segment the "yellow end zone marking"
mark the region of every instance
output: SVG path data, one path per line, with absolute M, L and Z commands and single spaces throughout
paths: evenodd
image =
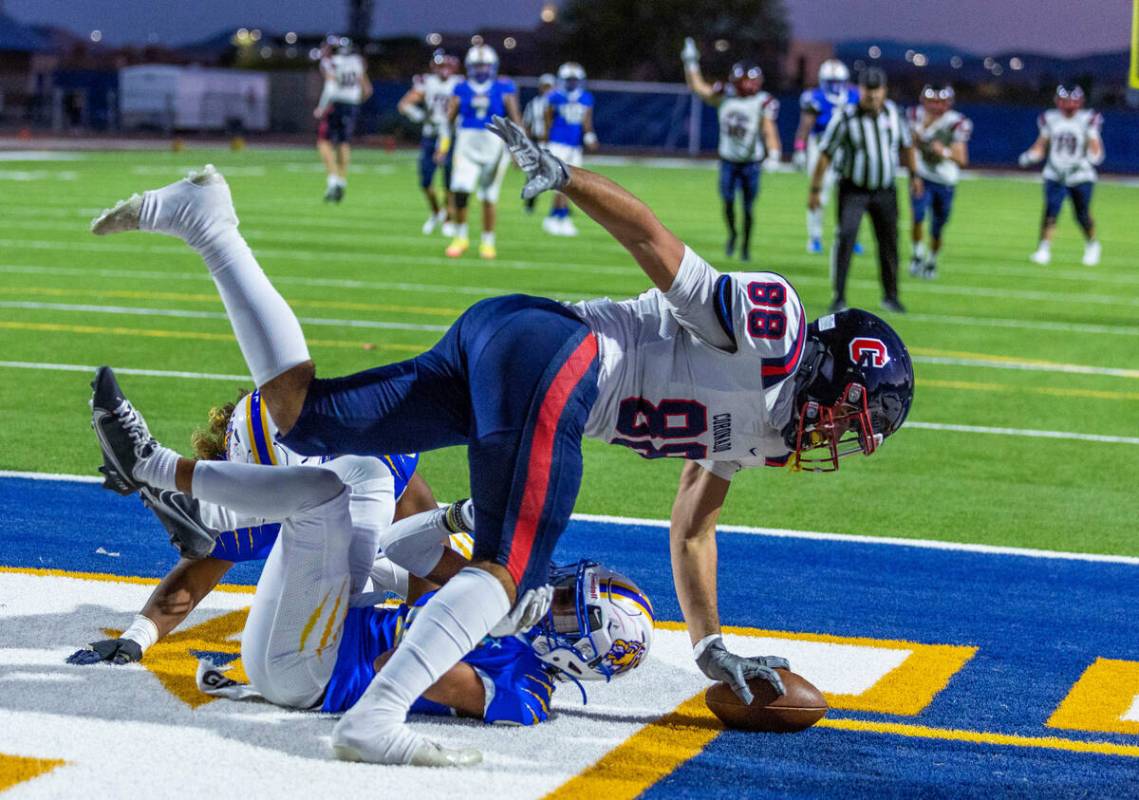
M 546 796 L 546 800 L 578 800 L 585 797 L 609 800 L 632 800 L 703 751 L 705 747 L 723 731 L 723 725 L 705 706 L 702 692 L 682 703 L 671 712 L 639 730 L 612 751 Z
M 119 326 L 104 326 L 6 321 L 0 321 L 0 329 L 19 330 L 59 333 L 101 334 L 190 340 L 235 342 L 235 338 L 230 334 L 185 330 L 134 328 Z M 367 342 L 357 341 L 307 338 L 308 345 L 339 348 L 362 349 Z M 419 353 L 425 348 L 421 345 L 393 343 L 379 343 L 374 345 L 375 349 Z
M 191 628 L 177 630 L 163 638 L 148 649 L 141 665 L 156 676 L 165 689 L 191 707 L 196 708 L 217 699 L 199 691 L 196 680 L 199 659 L 193 651 L 218 652 L 240 656 L 240 643 L 234 639 L 244 628 L 249 609 L 243 608 L 214 617 Z M 239 658 L 227 665 L 226 676 L 240 682 L 249 682 Z M 105 633 L 112 637 L 120 635 L 121 631 L 105 628 Z
M 724 633 L 753 637 L 772 638 L 909 651 L 910 655 L 898 666 L 879 679 L 871 688 L 857 695 L 824 693 L 831 708 L 911 716 L 920 713 L 975 654 L 978 648 L 970 646 L 925 644 L 906 641 L 765 630 L 747 627 L 723 626 Z M 677 631 L 687 630 L 682 622 L 657 622 L 657 627 Z
M 109 573 L 86 572 L 49 568 L 17 567 L 0 566 L 0 573 L 21 574 L 45 577 L 59 577 L 80 580 L 93 580 L 97 581 L 143 585 L 157 585 L 161 579 L 145 577 L 116 575 Z M 255 593 L 256 587 L 252 585 L 226 584 L 219 584 L 214 590 L 235 593 L 242 593 L 251 594 Z
M 44 759 L 11 755 L 0 753 L 0 793 L 18 784 L 31 780 L 56 768 L 67 762 L 57 759 Z
M 815 727 L 851 731 L 894 735 L 915 738 L 955 741 L 989 745 L 1060 750 L 1072 752 L 1139 758 L 1139 745 L 1129 745 L 1098 741 L 1085 741 L 1047 736 L 1029 736 L 954 729 L 937 728 L 907 723 L 897 723 L 847 719 L 825 719 L 817 723 Z
M 1047 722 L 1047 727 L 1087 731 L 1126 734 L 1139 734 L 1139 721 L 1123 719 L 1139 695 L 1139 662 L 1098 658 L 1086 670 Z

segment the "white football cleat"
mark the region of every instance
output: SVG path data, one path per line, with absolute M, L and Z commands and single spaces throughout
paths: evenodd
M 190 172 L 186 178 L 158 189 L 147 191 L 140 198 L 137 194 L 121 202 L 92 221 L 91 230 L 96 236 L 132 230 L 164 233 L 184 239 L 190 246 L 198 246 L 228 228 L 235 228 L 238 223 L 229 188 L 223 176 L 210 163 L 201 170 Z
M 1089 241 L 1085 246 L 1082 262 L 1084 266 L 1096 266 L 1100 263 L 1101 255 L 1101 244 L 1097 241 Z
M 563 235 L 560 225 L 560 219 L 546 215 L 542 222 L 542 230 L 548 234 L 558 236 Z
M 441 231 L 444 237 L 453 238 L 457 235 L 458 227 L 454 222 L 444 221 L 441 227 Z
M 574 237 L 578 236 L 578 230 L 573 222 L 570 218 L 567 217 L 562 219 L 561 226 L 561 235 L 569 237 Z
M 379 732 L 366 721 L 354 719 L 349 711 L 334 727 L 331 739 L 333 753 L 339 760 L 380 764 L 434 767 L 452 767 L 471 766 L 482 762 L 482 754 L 478 750 L 470 749 L 451 750 L 412 731 L 404 722 Z
M 1049 248 L 1040 247 L 1030 256 L 1030 260 L 1034 263 L 1041 265 L 1048 265 L 1051 261 L 1051 252 Z
M 445 224 L 446 216 L 446 211 L 440 211 L 430 215 L 423 224 L 421 231 L 423 235 L 429 235 L 433 233 L 438 225 Z

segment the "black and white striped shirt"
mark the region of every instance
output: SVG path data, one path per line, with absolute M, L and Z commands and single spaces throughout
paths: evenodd
M 910 131 L 898 109 L 892 101 L 887 100 L 879 113 L 875 115 L 856 104 L 848 105 L 832 117 L 821 139 L 820 147 L 837 166 L 843 178 L 850 181 L 857 187 L 869 190 L 893 188 L 897 174 L 899 147 L 912 147 Z

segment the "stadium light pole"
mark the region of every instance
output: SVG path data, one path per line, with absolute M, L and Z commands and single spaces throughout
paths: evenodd
M 348 0 L 348 34 L 355 42 L 360 43 L 366 42 L 369 38 L 374 9 L 374 0 Z

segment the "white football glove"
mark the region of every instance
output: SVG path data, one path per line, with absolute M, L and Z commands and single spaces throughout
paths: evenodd
M 553 586 L 545 585 L 535 589 L 531 589 L 519 598 L 509 613 L 498 623 L 489 632 L 492 637 L 506 637 L 527 631 L 539 622 L 549 610 L 553 595 Z
M 802 171 L 806 170 L 807 162 L 807 155 L 805 150 L 794 150 L 792 158 L 792 163 L 795 169 Z
M 700 55 L 693 37 L 686 37 L 684 41 L 684 46 L 681 52 L 680 57 L 686 68 L 691 68 L 699 64 Z
M 570 181 L 569 169 L 565 163 L 545 150 L 538 147 L 517 124 L 500 116 L 495 115 L 487 128 L 504 140 L 512 158 L 519 168 L 525 173 L 527 180 L 521 194 L 523 199 L 528 200 L 545 191 L 563 189 Z

